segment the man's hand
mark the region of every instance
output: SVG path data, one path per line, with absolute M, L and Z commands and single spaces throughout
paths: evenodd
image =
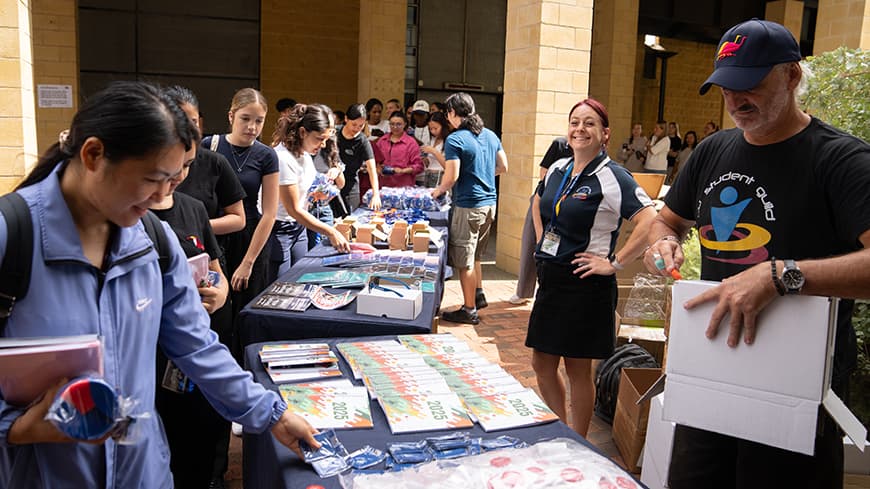
M 757 320 L 760 313 L 778 294 L 771 278 L 769 263 L 764 262 L 722 281 L 720 285 L 704 292 L 686 302 L 683 307 L 689 309 L 712 300 L 717 301 L 705 334 L 710 339 L 715 338 L 726 314 L 730 314 L 727 344 L 732 348 L 738 345 L 741 335 L 747 345 L 753 345 L 757 331 Z
M 201 297 L 201 301 L 208 314 L 212 314 L 219 309 L 226 303 L 227 291 L 221 288 L 214 286 L 206 286 L 204 287 L 198 287 L 198 291 Z
M 664 239 L 660 238 L 656 241 L 645 251 L 643 259 L 644 264 L 649 272 L 655 274 L 670 277 L 672 270 L 680 268 L 684 261 L 684 257 L 681 246 L 678 239 L 675 236 L 674 239 Z
M 296 454 L 301 459 L 305 459 L 299 445 L 299 440 L 304 440 L 313 449 L 319 449 L 320 445 L 316 440 L 313 435 L 318 432 L 305 420 L 299 416 L 285 411 L 279 420 L 271 429 L 273 436 L 280 442 Z

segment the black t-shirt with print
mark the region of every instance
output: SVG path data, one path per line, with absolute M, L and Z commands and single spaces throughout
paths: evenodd
M 214 219 L 222 216 L 224 208 L 245 198 L 245 192 L 235 173 L 224 156 L 201 146 L 197 151 L 196 157 L 190 168 L 187 178 L 177 187 L 177 191 L 182 192 L 199 200 L 204 204 L 209 218 Z
M 539 166 L 548 170 L 553 163 L 563 158 L 573 157 L 573 149 L 569 146 L 566 137 L 557 137 L 552 142 L 541 161 Z
M 221 252 L 209 222 L 204 205 L 198 200 L 186 194 L 177 192 L 173 193 L 174 204 L 170 209 L 153 210 L 159 219 L 167 222 L 175 233 L 187 257 L 189 258 L 205 252 L 209 254 L 211 260 L 221 258 Z
M 354 138 L 349 139 L 345 138 L 342 132 L 343 126 L 336 127 L 336 138 L 340 160 L 345 164 L 344 174 L 346 183 L 340 193 L 346 197 L 357 183 L 357 172 L 367 160 L 375 158 L 371 144 L 362 132 L 358 133 Z
M 720 131 L 701 141 L 665 198 L 666 205 L 682 218 L 695 221 L 701 241 L 702 279 L 719 281 L 772 258 L 796 260 L 834 256 L 862 249 L 859 238 L 870 226 L 870 145 L 813 118 L 807 128 L 784 142 L 757 147 L 748 143 L 739 129 Z M 842 380 L 855 366 L 855 339 L 851 324 L 852 301 L 841 301 L 834 370 L 835 380 Z

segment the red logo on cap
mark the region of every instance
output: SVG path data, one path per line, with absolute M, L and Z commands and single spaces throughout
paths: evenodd
M 747 36 L 737 35 L 736 34 L 734 42 L 729 41 L 723 42 L 718 51 L 716 61 L 719 61 L 726 57 L 735 56 L 737 51 L 741 48 Z

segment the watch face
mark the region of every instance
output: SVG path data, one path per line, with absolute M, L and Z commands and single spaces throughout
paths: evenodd
M 783 271 L 782 281 L 786 288 L 790 290 L 797 290 L 801 289 L 804 284 L 805 279 L 802 273 L 799 270 L 793 269 Z

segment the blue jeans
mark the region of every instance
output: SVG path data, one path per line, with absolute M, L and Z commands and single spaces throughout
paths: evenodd
M 320 221 L 327 225 L 332 226 L 334 222 L 334 214 L 328 202 L 321 202 L 312 207 L 309 212 Z M 327 237 L 310 229 L 306 231 L 307 233 L 307 245 L 309 250 L 324 240 Z
M 297 262 L 306 255 L 308 250 L 306 228 L 297 222 L 276 221 L 270 238 L 271 246 L 271 257 L 269 271 L 269 283 L 273 282 L 283 275 Z

